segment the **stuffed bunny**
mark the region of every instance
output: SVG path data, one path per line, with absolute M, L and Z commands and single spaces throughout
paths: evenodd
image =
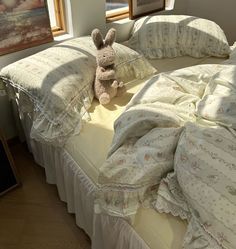
M 115 52 L 112 45 L 115 40 L 116 36 L 116 30 L 112 27 L 108 32 L 104 41 L 102 34 L 98 29 L 94 29 L 91 35 L 94 43 L 97 49 L 97 64 L 96 75 L 94 85 L 94 91 L 95 97 L 99 100 L 100 104 L 104 105 L 108 104 L 113 97 L 119 95 L 125 91 L 125 87 L 123 83 L 116 80 L 115 73 Z

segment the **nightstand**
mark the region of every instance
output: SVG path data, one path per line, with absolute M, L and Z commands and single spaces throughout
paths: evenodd
M 5 138 L 2 131 L 0 129 L 0 196 L 4 194 L 8 191 L 14 188 L 20 184 L 20 183 L 16 169 L 14 165 L 14 161 L 13 160 Z

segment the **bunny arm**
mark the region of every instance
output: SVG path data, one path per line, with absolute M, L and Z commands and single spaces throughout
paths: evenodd
M 116 70 L 112 69 L 107 70 L 102 67 L 98 67 L 96 71 L 96 75 L 97 79 L 102 80 L 107 80 L 114 79 L 115 77 L 115 71 Z

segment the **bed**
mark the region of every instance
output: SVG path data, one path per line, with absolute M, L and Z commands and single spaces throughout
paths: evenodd
M 73 133 L 63 146 L 56 146 L 52 143 L 44 143 L 38 137 L 32 136 L 33 110 L 33 105 L 32 100 L 24 95 L 23 100 L 18 101 L 19 112 L 29 148 L 38 164 L 45 168 L 46 178 L 48 183 L 57 185 L 59 197 L 63 201 L 67 203 L 67 208 L 69 213 L 75 213 L 76 224 L 84 230 L 88 234 L 91 239 L 93 249 L 108 249 L 112 248 L 121 249 L 161 249 L 182 248 L 183 243 L 183 239 L 187 230 L 187 222 L 179 218 L 167 213 L 157 212 L 153 207 L 143 205 L 138 207 L 135 215 L 127 219 L 123 218 L 118 215 L 109 215 L 105 212 L 101 212 L 98 207 L 94 204 L 97 197 L 97 192 L 100 187 L 98 181 L 101 168 L 106 160 L 107 155 L 111 145 L 114 134 L 113 124 L 127 108 L 127 104 L 130 104 L 130 100 L 135 98 L 140 90 L 144 89 L 150 79 L 150 75 L 141 79 L 129 80 L 126 85 L 127 91 L 124 95 L 113 99 L 109 105 L 105 106 L 100 105 L 96 100 L 92 100 L 85 118 L 82 122 L 82 129 Z M 190 68 L 200 64 L 211 65 L 208 69 L 214 65 L 221 67 L 221 62 L 225 61 L 225 58 L 206 57 L 202 58 L 193 58 L 189 56 L 182 56 L 182 57 L 159 59 L 150 59 L 149 62 L 158 70 L 159 76 L 161 72 L 169 72 L 186 67 Z M 19 88 L 11 84 L 14 88 L 9 90 L 9 94 L 15 98 L 15 94 L 19 94 Z M 233 64 L 232 60 L 229 60 L 229 64 Z M 6 73 L 3 78 L 6 82 Z M 28 105 L 28 109 L 24 107 Z

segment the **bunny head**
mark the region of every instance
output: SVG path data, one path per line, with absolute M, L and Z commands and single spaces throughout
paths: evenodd
M 97 49 L 97 62 L 98 66 L 102 67 L 106 67 L 111 65 L 114 64 L 115 60 L 115 52 L 113 48 L 112 47 L 113 42 L 115 41 L 116 35 L 116 30 L 113 28 L 111 28 L 106 35 L 104 41 L 100 30 L 96 29 L 93 30 L 91 35 L 94 43 Z

